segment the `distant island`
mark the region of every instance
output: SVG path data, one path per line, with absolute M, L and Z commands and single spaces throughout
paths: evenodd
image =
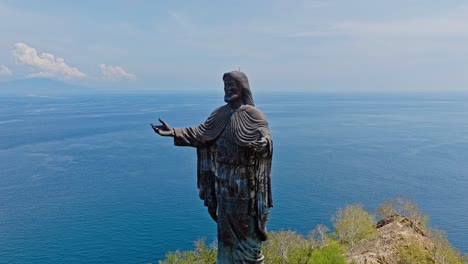
M 407 198 L 395 197 L 380 206 L 376 215 L 369 213 L 360 205 L 348 205 L 344 208 L 340 208 L 332 218 L 334 229 L 332 233 L 325 225 L 319 225 L 306 236 L 301 235 L 293 231 L 287 231 L 269 232 L 269 240 L 262 246 L 265 257 L 265 263 L 279 263 L 348 264 L 463 264 L 468 263 L 468 255 L 463 255 L 451 245 L 443 231 L 431 228 L 427 225 L 428 217 L 420 211 L 416 204 Z M 201 239 L 195 242 L 195 250 L 189 251 L 177 251 L 167 253 L 165 260 L 159 261 L 159 264 L 210 263 L 216 263 L 216 243 L 206 245 L 205 240 Z M 376 216 L 380 221 L 375 222 Z
M 4 82 L 0 82 L 0 94 L 12 95 L 17 96 L 50 96 L 65 95 L 76 94 L 86 94 L 99 92 L 99 89 L 89 87 L 80 85 L 70 84 L 63 81 L 55 80 L 47 78 L 29 78 L 17 80 Z

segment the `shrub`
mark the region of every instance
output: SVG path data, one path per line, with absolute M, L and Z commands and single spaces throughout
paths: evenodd
M 346 249 L 337 242 L 330 239 L 327 235 L 328 228 L 322 225 L 318 225 L 313 231 L 311 231 L 307 239 L 293 231 L 282 231 L 269 233 L 269 241 L 263 245 L 263 251 L 265 258 L 265 263 L 280 264 L 292 263 L 297 264 L 327 264 L 331 263 L 336 264 L 347 264 L 345 256 Z
M 429 236 L 435 244 L 435 248 L 433 252 L 433 259 L 435 260 L 435 264 L 463 264 L 468 263 L 468 255 L 461 255 L 459 251 L 452 247 L 451 243 L 447 240 L 445 232 L 440 230 L 434 229 L 429 229 Z
M 377 214 L 379 218 L 383 220 L 387 219 L 393 215 L 397 214 L 405 216 L 419 223 L 424 227 L 426 227 L 428 220 L 428 216 L 422 213 L 416 204 L 408 198 L 400 196 L 396 196 L 395 198 L 387 200 L 385 203 L 379 206 Z
M 332 217 L 335 229 L 335 233 L 339 241 L 345 244 L 352 246 L 357 243 L 365 239 L 370 239 L 374 237 L 377 233 L 374 222 L 376 217 L 363 209 L 362 205 L 347 205 L 345 208 L 341 208 L 337 211 L 336 215 Z
M 216 262 L 217 254 L 217 248 L 213 243 L 209 248 L 205 243 L 205 239 L 200 239 L 195 242 L 195 251 L 186 251 L 180 252 L 182 251 L 169 252 L 166 256 L 166 260 L 162 261 L 159 261 L 159 264 L 212 264 Z
M 338 264 L 346 264 L 347 262 L 345 256 L 346 249 L 338 243 L 334 242 L 324 247 L 320 248 L 317 249 L 312 252 L 311 257 L 307 263 L 316 264 L 331 264 L 329 263 Z
M 318 224 L 315 229 L 311 230 L 308 235 L 308 239 L 312 245 L 312 247 L 316 247 L 323 246 L 330 242 L 330 238 L 328 234 L 326 233 L 330 230 L 327 226 L 320 224 Z
M 268 241 L 262 245 L 262 249 L 265 259 L 265 263 L 306 263 L 312 248 L 306 239 L 302 236 L 293 231 L 281 231 L 277 232 L 270 232 Z
M 435 263 L 431 255 L 429 250 L 425 248 L 421 243 L 413 239 L 408 241 L 403 245 L 397 247 L 398 257 L 398 264 L 435 264 Z

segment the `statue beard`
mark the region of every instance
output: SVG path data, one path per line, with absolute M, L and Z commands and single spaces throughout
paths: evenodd
M 239 95 L 230 93 L 226 93 L 224 97 L 224 101 L 227 103 L 229 103 L 236 100 L 240 99 Z

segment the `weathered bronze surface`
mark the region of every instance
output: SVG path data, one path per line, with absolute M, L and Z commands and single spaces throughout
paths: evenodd
M 247 77 L 243 72 L 235 71 L 223 74 L 225 96 L 224 100 L 227 104 L 216 109 L 212 113 L 204 123 L 196 127 L 176 128 L 172 129 L 167 123 L 160 119 L 161 125 L 150 125 L 158 135 L 174 137 L 174 145 L 179 146 L 189 146 L 197 148 L 198 167 L 197 179 L 200 197 L 208 208 L 208 212 L 217 224 L 218 230 L 218 264 L 241 263 L 263 263 L 264 258 L 261 251 L 261 243 L 267 239 L 266 222 L 269 218 L 269 211 L 272 206 L 271 185 L 270 178 L 273 147 L 272 140 L 267 121 L 262 112 L 255 108 Z

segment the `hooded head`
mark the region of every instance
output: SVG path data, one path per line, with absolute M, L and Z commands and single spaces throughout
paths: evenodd
M 254 103 L 247 76 L 242 72 L 238 71 L 230 71 L 232 72 L 225 73 L 223 76 L 223 81 L 226 82 L 232 80 L 234 80 L 239 88 L 241 88 L 242 92 L 242 100 L 243 104 L 248 105 L 254 106 Z

